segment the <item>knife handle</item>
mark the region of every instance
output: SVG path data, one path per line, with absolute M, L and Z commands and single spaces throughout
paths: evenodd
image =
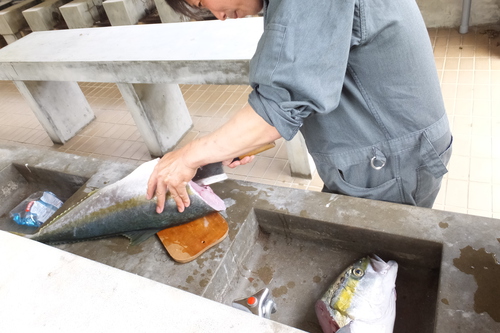
M 234 160 L 233 158 L 233 162 L 236 161 L 243 159 L 245 157 L 255 155 L 275 147 L 276 146 L 275 142 L 271 142 L 255 149 L 247 153 L 237 157 Z

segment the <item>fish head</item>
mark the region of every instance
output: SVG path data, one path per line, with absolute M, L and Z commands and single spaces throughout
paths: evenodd
M 316 304 L 316 312 L 321 326 L 324 332 L 335 332 L 339 329 L 348 325 L 352 322 L 368 322 L 372 323 L 385 320 L 394 322 L 395 314 L 395 282 L 398 264 L 394 261 L 385 262 L 376 255 L 361 258 L 348 267 L 336 280 Z

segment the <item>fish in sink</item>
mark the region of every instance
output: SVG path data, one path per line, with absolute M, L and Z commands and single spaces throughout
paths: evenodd
M 142 164 L 126 177 L 114 183 L 92 192 L 82 200 L 57 216 L 40 228 L 36 234 L 24 236 L 37 241 L 50 244 L 69 243 L 122 235 L 129 238 L 132 244 L 137 244 L 147 239 L 163 229 L 195 220 L 215 211 L 225 210 L 225 203 L 207 186 L 200 186 L 193 182 L 188 183 L 187 188 L 191 204 L 183 213 L 179 213 L 174 200 L 167 194 L 164 211 L 160 214 L 156 213 L 156 199 L 146 200 L 147 181 L 159 159 L 156 159 Z
M 398 264 L 393 260 L 386 262 L 376 255 L 371 255 L 358 260 L 351 265 L 340 275 L 323 296 L 316 302 L 315 309 L 319 322 L 324 333 L 367 333 L 393 333 L 396 310 L 396 295 L 395 284 L 398 268 Z

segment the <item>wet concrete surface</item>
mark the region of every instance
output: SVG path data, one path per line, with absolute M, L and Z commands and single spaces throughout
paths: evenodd
M 395 332 L 498 332 L 500 327 L 495 280 L 499 280 L 500 220 L 347 197 L 233 180 L 226 180 L 211 187 L 225 201 L 227 209 L 222 213 L 229 225 L 228 237 L 192 262 L 185 264 L 174 263 L 156 236 L 137 246 L 131 246 L 126 238 L 120 237 L 54 246 L 60 249 L 229 305 L 232 300 L 248 296 L 265 287 L 269 288 L 279 309 L 270 319 L 311 332 L 321 332 L 315 317 L 313 304 L 348 265 L 363 255 L 375 253 L 385 260 L 396 260 L 400 266 L 396 285 L 398 296 Z M 15 231 L 7 214 L 27 192 L 50 185 L 56 193 L 69 178 L 74 183 L 63 191 L 76 193 L 68 200 L 74 200 L 90 191 L 122 178 L 133 170 L 135 166 L 47 151 L 39 152 L 25 148 L 0 147 L 0 194 L 3 203 L 0 212 L 0 230 Z M 26 164 L 40 176 L 32 179 L 22 169 Z
M 473 276 L 477 284 L 477 289 L 474 295 L 474 309 L 476 313 L 486 313 L 497 322 L 500 322 L 500 307 L 497 300 L 500 300 L 500 288 L 491 288 L 500 282 L 500 266 L 495 256 L 491 253 L 486 252 L 484 248 L 477 250 L 469 246 L 460 250 L 460 257 L 453 260 L 454 266 L 462 272 Z

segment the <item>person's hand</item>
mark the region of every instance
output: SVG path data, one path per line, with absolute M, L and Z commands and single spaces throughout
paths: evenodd
M 157 200 L 157 213 L 161 213 L 164 208 L 167 192 L 169 191 L 172 197 L 175 201 L 179 212 L 183 212 L 185 208 L 190 205 L 190 200 L 186 188 L 187 184 L 195 175 L 197 168 L 187 166 L 183 157 L 184 152 L 182 149 L 168 153 L 163 156 L 155 167 L 148 181 L 147 200 L 152 199 L 156 194 Z
M 247 164 L 253 161 L 255 157 L 255 155 L 251 155 L 249 156 L 245 156 L 244 158 L 235 160 L 233 159 L 226 160 L 221 163 L 225 166 L 227 166 L 230 168 L 234 168 L 238 166 Z

